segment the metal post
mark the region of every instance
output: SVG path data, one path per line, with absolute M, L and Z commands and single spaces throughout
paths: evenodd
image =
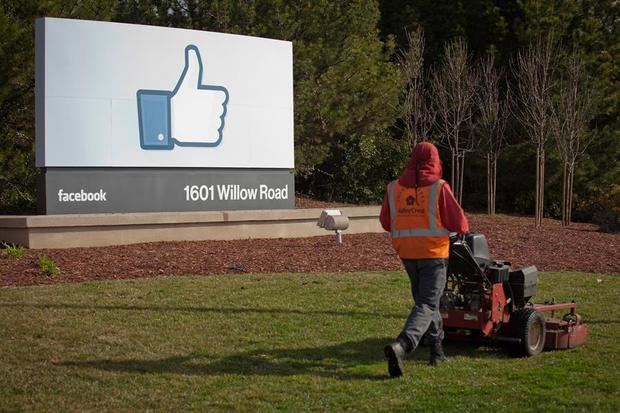
M 336 238 L 338 243 L 341 244 L 342 244 L 342 232 L 343 231 L 339 230 L 334 231 L 336 232 Z

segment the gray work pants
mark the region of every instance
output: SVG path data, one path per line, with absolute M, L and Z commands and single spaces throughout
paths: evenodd
M 447 259 L 404 259 L 402 260 L 411 282 L 411 290 L 415 304 L 406 321 L 400 336 L 408 339 L 412 346 L 411 351 L 417 348 L 423 336 L 430 343 L 441 341 L 444 335 L 441 315 L 439 311 L 439 303 L 445 287 L 447 272 Z

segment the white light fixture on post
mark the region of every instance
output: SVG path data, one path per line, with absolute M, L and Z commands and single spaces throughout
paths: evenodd
M 326 209 L 322 211 L 322 212 L 317 223 L 318 227 L 331 231 L 335 231 L 336 235 L 337 242 L 342 245 L 342 231 L 347 229 L 349 226 L 349 220 L 347 216 L 343 215 L 342 211 L 338 209 Z

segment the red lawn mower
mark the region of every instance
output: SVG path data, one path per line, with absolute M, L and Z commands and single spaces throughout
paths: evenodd
M 557 304 L 555 303 L 536 304 L 529 302 L 537 291 L 537 268 L 533 266 L 517 269 L 512 268 L 510 262 L 490 260 L 487 241 L 484 235 L 476 233 L 470 233 L 462 237 L 452 237 L 451 241 L 447 283 L 440 305 L 446 339 L 479 341 L 488 340 L 506 342 L 518 356 L 533 356 L 545 349 L 566 349 L 576 347 L 584 343 L 587 337 L 587 327 L 576 310 L 575 302 Z M 562 311 L 561 318 L 555 318 L 555 313 Z

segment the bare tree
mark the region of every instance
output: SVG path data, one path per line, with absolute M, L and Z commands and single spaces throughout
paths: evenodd
M 471 129 L 475 100 L 476 76 L 471 67 L 471 63 L 466 43 L 463 39 L 457 39 L 445 44 L 442 65 L 432 74 L 432 95 L 436 113 L 436 126 L 442 142 L 451 152 L 451 183 L 458 201 L 462 203 L 463 182 L 465 159 L 465 154 L 474 150 L 477 142 Z
M 398 56 L 398 62 L 403 76 L 406 82 L 406 89 L 404 98 L 401 107 L 401 117 L 403 121 L 405 129 L 405 133 L 409 140 L 412 147 L 420 140 L 427 140 L 431 137 L 429 134 L 433 125 L 435 116 L 433 109 L 429 102 L 428 92 L 425 83 L 423 64 L 424 61 L 423 56 L 425 43 L 423 30 L 419 27 L 412 33 L 406 31 L 407 45 L 407 49 Z
M 587 74 L 582 60 L 573 52 L 566 60 L 566 67 L 561 76 L 557 90 L 556 97 L 555 111 L 552 121 L 554 139 L 563 162 L 562 220 L 562 225 L 567 226 L 571 223 L 572 200 L 574 171 L 578 159 L 585 151 L 593 135 L 588 134 L 587 127 L 592 111 L 592 93 L 587 84 Z
M 495 216 L 497 164 L 501 150 L 505 143 L 505 133 L 508 116 L 507 100 L 500 97 L 500 83 L 503 77 L 503 73 L 495 68 L 495 61 L 493 55 L 488 55 L 480 61 L 478 78 L 479 84 L 476 96 L 477 110 L 478 110 L 477 125 L 486 156 L 487 164 L 487 211 L 489 215 Z
M 549 35 L 539 38 L 526 49 L 519 52 L 513 65 L 513 70 L 516 81 L 517 94 L 516 98 L 517 102 L 512 106 L 516 117 L 522 125 L 536 151 L 535 219 L 535 227 L 541 227 L 544 209 L 545 157 L 545 149 L 546 143 L 551 133 L 551 118 L 553 113 L 552 106 L 552 95 L 555 84 L 554 77 L 554 60 L 556 53 L 553 37 Z

